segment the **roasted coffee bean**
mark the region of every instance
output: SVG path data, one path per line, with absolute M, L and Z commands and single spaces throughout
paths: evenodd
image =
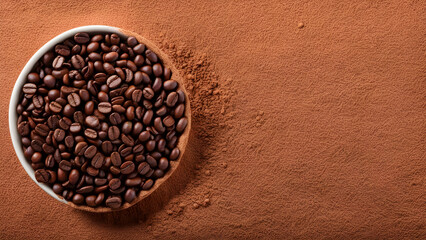
M 114 209 L 119 208 L 121 206 L 122 202 L 121 198 L 117 196 L 112 196 L 108 198 L 107 199 L 105 203 L 106 205 L 107 206 Z
M 178 96 L 176 92 L 172 92 L 167 96 L 166 103 L 168 107 L 174 107 L 178 100 Z
M 85 194 L 93 192 L 94 188 L 93 186 L 86 186 L 82 187 L 78 189 L 77 190 L 76 192 L 81 194 Z
M 108 182 L 110 183 L 108 184 L 110 188 L 110 189 L 114 190 L 118 189 L 121 185 L 121 183 L 120 179 L 116 178 L 112 178 L 114 179 L 110 179 L 112 180 Z
M 124 174 L 129 174 L 133 172 L 135 168 L 135 167 L 134 163 L 130 161 L 127 161 L 123 163 L 120 167 L 121 173 Z
M 153 98 L 154 94 L 154 93 L 153 89 L 152 89 L 148 87 L 147 87 L 143 89 L 143 94 L 144 98 L 149 100 Z
M 62 160 L 59 164 L 59 168 L 62 169 L 62 170 L 67 172 L 71 170 L 72 165 L 69 161 L 65 160 Z
M 121 166 L 122 163 L 120 154 L 117 152 L 113 152 L 111 155 L 111 162 L 114 166 L 118 167 Z
M 35 177 L 37 181 L 43 183 L 47 183 L 50 179 L 50 174 L 44 169 L 39 169 L 35 171 Z
M 70 48 L 69 47 L 65 45 L 60 45 L 60 44 L 55 46 L 55 51 L 56 53 L 65 57 L 69 56 L 71 52 Z
M 49 104 L 49 108 L 52 112 L 56 113 L 60 113 L 62 109 L 62 105 L 55 101 L 54 101 Z
M 60 130 L 59 128 L 55 130 L 53 136 L 56 141 L 59 142 L 63 141 L 65 137 L 65 131 L 61 129 Z
M 118 139 L 120 135 L 120 130 L 115 126 L 111 126 L 110 128 L 109 126 L 108 132 L 108 136 L 111 141 Z
M 78 181 L 80 176 L 80 172 L 76 169 L 72 169 L 70 173 L 68 178 L 70 183 L 73 185 L 76 185 Z
M 121 80 L 117 75 L 114 75 L 110 76 L 107 80 L 107 84 L 109 88 L 116 88 L 121 84 Z
M 113 62 L 117 60 L 119 56 L 117 52 L 110 52 L 104 55 L 104 60 L 107 62 Z
M 89 34 L 85 33 L 78 33 L 74 35 L 74 38 L 75 42 L 79 43 L 80 44 L 84 44 L 90 41 L 90 37 Z
M 142 187 L 143 190 L 148 190 L 152 187 L 154 183 L 152 179 L 148 179 L 147 182 L 146 180 Z
M 159 169 L 164 170 L 166 170 L 168 168 L 169 164 L 168 160 L 166 160 L 168 159 L 164 157 L 160 159 L 158 165 Z
M 98 169 L 101 168 L 104 163 L 105 159 L 103 155 L 102 154 L 98 152 L 93 158 L 91 162 L 91 165 L 96 168 Z
M 188 123 L 188 120 L 185 118 L 181 118 L 178 122 L 176 126 L 176 131 L 179 132 L 183 132 L 186 127 Z
M 113 146 L 111 142 L 109 141 L 106 141 L 102 142 L 102 150 L 104 153 L 105 154 L 110 154 L 113 150 Z
M 106 114 L 111 112 L 112 108 L 111 104 L 108 102 L 102 102 L 98 104 L 98 110 L 102 113 Z
M 150 170 L 150 166 L 147 162 L 143 162 L 139 164 L 138 169 L 138 173 L 143 176 L 144 175 Z
M 100 123 L 99 119 L 95 116 L 87 116 L 85 119 L 85 124 L 91 128 L 97 129 L 100 125 Z
M 77 205 L 80 205 L 84 203 L 84 196 L 81 194 L 75 194 L 72 199 L 72 202 Z
M 119 114 L 115 112 L 111 114 L 110 113 L 109 119 L 112 125 L 117 125 L 121 123 L 121 118 L 120 114 Z
M 77 142 L 74 153 L 79 156 L 83 155 L 88 146 L 89 145 L 85 142 L 79 142 L 78 144 Z
M 169 156 L 170 160 L 175 160 L 179 157 L 180 153 L 180 150 L 178 148 L 174 148 L 171 152 Z
M 81 101 L 80 96 L 76 93 L 71 93 L 67 96 L 68 102 L 72 107 L 76 107 L 80 105 Z
M 86 149 L 84 153 L 84 157 L 88 158 L 89 159 L 93 158 L 97 152 L 97 148 L 93 145 L 90 146 Z
M 92 139 L 96 139 L 97 137 L 97 131 L 93 129 L 87 128 L 84 132 L 84 134 L 87 138 Z
M 41 136 L 46 136 L 48 135 L 50 130 L 48 126 L 44 124 L 37 124 L 35 128 L 36 133 L 40 135 Z

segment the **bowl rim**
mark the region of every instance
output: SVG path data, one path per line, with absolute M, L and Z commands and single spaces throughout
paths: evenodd
M 23 167 L 28 175 L 38 186 L 55 199 L 74 208 L 91 212 L 108 212 L 117 211 L 129 208 L 139 202 L 144 198 L 148 196 L 167 180 L 176 169 L 178 167 L 184 153 L 189 136 L 189 132 L 191 128 L 191 114 L 188 96 L 184 86 L 184 82 L 180 80 L 181 78 L 177 70 L 171 61 L 155 44 L 133 32 L 115 27 L 103 25 L 87 25 L 70 29 L 54 37 L 37 50 L 35 54 L 28 60 L 18 77 L 13 88 L 9 104 L 9 129 L 13 146 L 20 163 Z M 38 182 L 35 178 L 34 171 L 29 161 L 25 158 L 19 133 L 18 134 L 17 123 L 18 115 L 16 111 L 22 87 L 26 81 L 26 77 L 31 71 L 39 59 L 48 51 L 52 49 L 57 44 L 73 36 L 78 32 L 101 33 L 116 33 L 122 37 L 131 36 L 135 36 L 138 40 L 143 38 L 143 43 L 150 49 L 157 54 L 162 55 L 161 59 L 163 64 L 171 68 L 174 75 L 178 77 L 178 81 L 187 98 L 185 105 L 185 116 L 188 120 L 187 128 L 180 138 L 184 137 L 184 141 L 179 141 L 177 146 L 186 146 L 180 150 L 180 155 L 178 159 L 170 162 L 170 167 L 175 169 L 169 169 L 163 178 L 158 179 L 152 188 L 148 191 L 140 192 L 135 200 L 131 203 L 124 203 L 119 209 L 113 209 L 105 207 L 98 207 L 94 208 L 83 205 L 74 205 L 72 201 L 68 201 L 54 193 L 51 187 L 47 184 Z M 160 183 L 156 183 L 160 180 Z

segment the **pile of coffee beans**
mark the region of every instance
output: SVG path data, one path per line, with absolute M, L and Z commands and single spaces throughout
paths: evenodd
M 92 207 L 102 206 L 117 209 L 125 203 L 134 201 L 140 191 L 149 190 L 158 178 L 162 178 L 169 167 L 169 162 L 178 159 L 180 152 L 177 145 L 180 136 L 186 128 L 188 121 L 184 115 L 185 109 L 185 93 L 179 89 L 179 84 L 173 79 L 171 70 L 163 64 L 157 55 L 134 37 L 123 38 L 116 34 L 91 34 L 82 32 L 56 46 L 42 57 L 27 78 L 27 82 L 23 85 L 20 102 L 16 108 L 19 117 L 17 124 L 25 156 L 35 171 L 37 181 L 48 184 L 55 193 L 77 205 L 86 205 Z

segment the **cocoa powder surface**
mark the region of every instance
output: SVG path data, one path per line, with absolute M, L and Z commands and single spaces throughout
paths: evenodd
M 356 238 L 421 239 L 426 237 L 425 156 L 425 64 L 426 8 L 422 1 L 245 1 L 164 1 L 160 2 L 124 1 L 116 2 L 94 1 L 19 1 L 3 0 L 0 9 L 0 61 L 2 66 L 0 100 L 0 239 L 153 239 L 253 239 L 257 238 L 270 239 L 296 238 L 305 239 L 352 239 Z M 16 79 L 29 58 L 47 41 L 64 31 L 75 27 L 93 24 L 110 25 L 133 31 L 151 40 L 170 57 L 184 78 L 192 109 L 192 127 L 190 139 L 180 167 L 171 178 L 150 196 L 128 210 L 105 214 L 88 213 L 76 210 L 54 200 L 35 185 L 20 165 L 11 143 L 8 125 L 8 107 L 10 95 Z

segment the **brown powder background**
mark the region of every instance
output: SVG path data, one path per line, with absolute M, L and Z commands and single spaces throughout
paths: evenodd
M 0 11 L 0 59 L 1 66 L 0 87 L 0 239 L 167 239 L 292 238 L 311 239 L 316 238 L 339 239 L 367 238 L 426 239 L 425 152 L 426 7 L 423 1 L 267 1 L 167 1 L 163 2 L 121 1 L 22 1 L 2 0 Z M 91 24 L 111 25 L 134 31 L 151 40 L 167 52 L 185 77 L 192 103 L 193 123 L 190 142 L 180 169 L 156 192 L 133 208 L 113 214 L 94 214 L 77 211 L 54 200 L 35 185 L 20 166 L 10 139 L 7 119 L 9 98 L 15 81 L 26 62 L 39 47 L 58 34 L 71 28 Z

